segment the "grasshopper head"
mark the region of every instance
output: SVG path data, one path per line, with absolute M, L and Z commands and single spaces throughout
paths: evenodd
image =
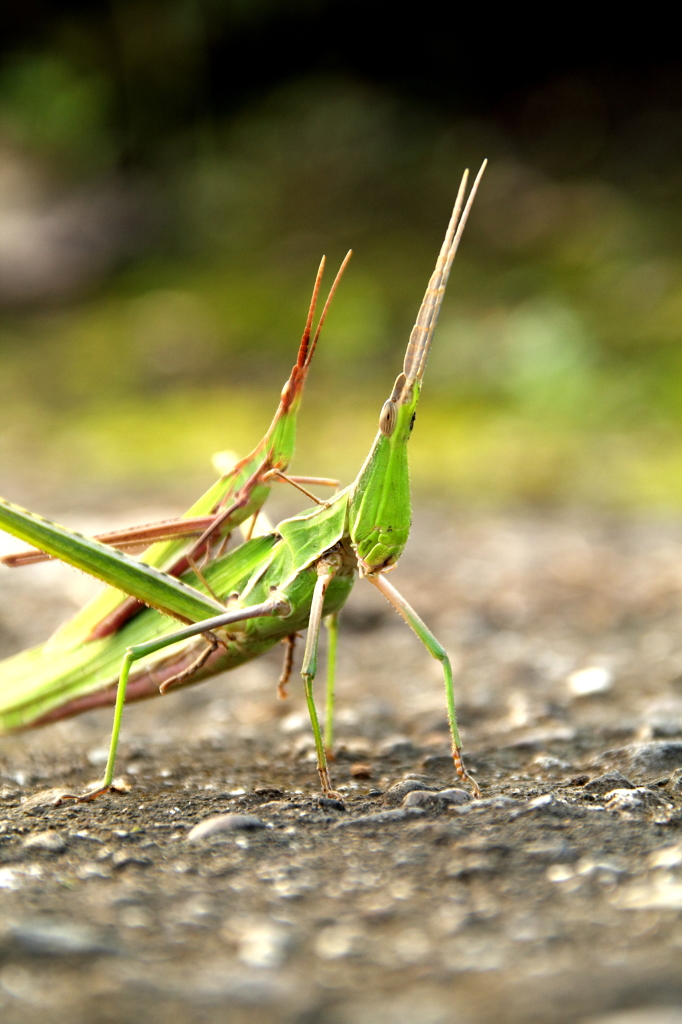
M 448 229 L 407 346 L 403 371 L 397 378 L 391 395 L 381 409 L 378 432 L 371 450 L 352 489 L 349 504 L 349 526 L 352 543 L 358 557 L 361 575 L 370 575 L 385 571 L 397 562 L 408 539 L 411 522 L 411 514 L 407 444 L 413 428 L 425 366 L 450 271 L 467 218 L 485 166 L 484 161 L 464 207 L 468 171 L 463 176 Z

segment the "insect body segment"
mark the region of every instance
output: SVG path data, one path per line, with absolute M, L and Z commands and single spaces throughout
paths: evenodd
M 323 256 L 317 275 L 306 323 L 295 364 L 283 388 L 278 408 L 266 434 L 250 455 L 236 462 L 188 511 L 180 520 L 157 524 L 156 541 L 139 556 L 138 561 L 178 576 L 191 567 L 193 558 L 219 550 L 234 529 L 257 515 L 269 496 L 274 479 L 287 479 L 285 472 L 294 454 L 297 418 L 306 379 L 332 299 L 351 256 L 350 251 L 342 263 L 331 288 L 314 334 L 312 327 L 325 264 Z M 99 595 L 56 633 L 51 642 L 53 646 L 66 647 L 74 643 L 105 637 L 114 633 L 148 601 L 146 586 L 135 575 L 132 579 L 124 577 L 108 580 L 112 587 Z M 107 545 L 127 547 L 141 536 L 147 540 L 154 538 L 153 525 L 145 530 L 136 528 L 105 536 Z M 1 560 L 10 566 L 41 559 L 40 552 L 32 551 L 24 557 L 10 556 Z M 0 527 L 12 532 L 10 519 L 3 516 L 0 507 Z M 41 546 L 36 536 L 18 532 L 17 536 Z M 335 481 L 306 478 L 311 482 L 334 485 Z M 42 551 L 63 559 L 62 555 L 43 546 Z M 166 610 L 175 615 L 172 605 Z
M 44 647 L 9 660 L 3 668 L 20 681 L 16 689 L 3 683 L 0 693 L 0 725 L 26 724 L 83 708 L 83 701 L 110 702 L 116 692 L 115 720 L 106 775 L 97 793 L 111 785 L 124 701 L 151 695 L 153 687 L 166 689 L 192 681 L 242 664 L 303 629 L 308 629 L 301 673 L 315 741 L 319 774 L 324 792 L 332 792 L 324 744 L 330 745 L 334 668 L 331 664 L 326 735 L 323 740 L 314 700 L 318 640 L 322 619 L 329 618 L 335 650 L 336 616 L 350 594 L 356 575 L 364 576 L 387 598 L 442 667 L 455 771 L 479 793 L 463 766 L 456 718 L 452 667 L 445 649 L 384 574 L 396 564 L 408 539 L 411 516 L 407 448 L 420 395 L 423 374 L 450 269 L 484 168 L 484 163 L 464 206 L 467 173 L 463 178 L 445 239 L 408 343 L 403 370 L 381 412 L 379 431 L 355 482 L 328 501 L 279 523 L 271 534 L 253 539 L 223 557 L 214 557 L 199 573 L 185 573 L 179 586 L 209 611 L 191 615 L 171 584 L 154 603 L 192 622 L 179 630 L 156 612 L 145 611 L 113 635 L 90 643 L 75 644 L 62 665 L 53 666 L 38 683 L 26 681 L 30 663 L 35 670 Z M 231 489 L 232 505 L 198 541 L 207 544 L 236 508 L 245 509 L 271 470 L 280 469 L 259 445 L 257 458 L 248 464 L 251 475 L 241 489 Z M 100 578 L 116 577 L 116 558 L 107 563 L 105 546 L 61 537 L 59 554 Z M 303 345 L 279 409 L 295 409 L 295 390 L 316 342 Z M 282 426 L 277 416 L 271 430 L 282 430 L 278 448 L 286 459 L 289 422 Z M 15 515 L 11 529 L 20 536 L 30 527 Z M 117 689 L 113 686 L 121 660 L 123 665 Z M 137 588 L 127 590 L 139 599 Z M 44 543 L 58 546 L 49 536 Z

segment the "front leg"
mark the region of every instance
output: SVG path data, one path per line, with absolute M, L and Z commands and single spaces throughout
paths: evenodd
M 469 783 L 476 797 L 480 797 L 481 793 L 476 781 L 467 773 L 462 760 L 462 749 L 456 717 L 453 676 L 450 660 L 445 650 L 414 610 L 383 574 L 365 576 L 388 600 L 413 630 L 432 656 L 440 662 L 443 668 L 448 718 L 451 735 L 453 760 L 457 773 L 462 780 Z
M 325 617 L 324 622 L 328 632 L 327 679 L 324 740 L 327 759 L 334 761 L 335 757 L 333 751 L 334 731 L 335 692 L 337 654 L 339 611 Z
M 83 800 L 93 799 L 112 788 L 116 755 L 126 697 L 129 676 L 133 664 L 140 659 L 158 652 L 174 644 L 203 634 L 210 645 L 186 671 L 166 682 L 166 686 L 187 679 L 188 673 L 197 671 L 221 641 L 212 635 L 213 631 L 245 620 L 276 615 L 289 615 L 291 610 L 287 603 L 274 595 L 271 600 L 258 605 L 227 611 L 223 614 L 186 627 L 156 640 L 145 642 L 128 648 L 123 660 L 118 686 L 108 759 L 103 780 L 94 790 L 84 794 Z
M 325 594 L 329 584 L 340 568 L 341 560 L 337 553 L 331 552 L 319 559 L 316 565 L 317 579 L 312 598 L 305 649 L 301 674 L 304 682 L 305 694 L 315 742 L 318 773 L 325 796 L 333 796 L 328 770 L 326 753 L 313 693 L 313 685 L 317 669 L 317 652 Z

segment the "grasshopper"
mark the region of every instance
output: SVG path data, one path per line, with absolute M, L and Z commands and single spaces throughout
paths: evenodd
M 307 375 L 331 301 L 352 253 L 349 252 L 339 268 L 311 341 L 312 327 L 325 264 L 323 256 L 317 273 L 304 331 L 300 343 L 296 362 L 282 391 L 278 408 L 267 432 L 251 454 L 236 462 L 181 518 L 129 528 L 98 536 L 97 540 L 124 551 L 130 551 L 154 541 L 139 557 L 141 562 L 177 576 L 187 569 L 201 554 L 210 555 L 211 545 L 225 546 L 235 527 L 248 523 L 251 531 L 275 481 L 287 481 L 312 498 L 304 483 L 338 487 L 338 481 L 326 478 L 287 476 L 286 471 L 294 452 L 297 416 Z M 51 640 L 52 645 L 65 646 L 105 637 L 115 632 L 131 617 L 141 610 L 142 604 L 135 596 L 124 596 L 119 589 L 108 587 L 59 630 Z M 11 568 L 27 565 L 53 557 L 42 551 L 33 549 L 4 556 L 0 561 Z M 194 539 L 187 551 L 187 537 Z
M 454 765 L 458 775 L 480 793 L 463 765 L 455 705 L 452 668 L 447 653 L 414 610 L 385 576 L 396 565 L 408 539 L 411 518 L 407 445 L 413 426 L 427 359 L 450 270 L 485 166 L 484 162 L 465 203 L 468 171 L 463 177 L 441 250 L 409 339 L 403 369 L 380 413 L 378 434 L 355 481 L 329 501 L 279 523 L 273 532 L 247 541 L 237 549 L 211 561 L 201 576 L 189 570 L 178 580 L 93 540 L 87 539 L 6 502 L 0 503 L 0 527 L 150 605 L 113 635 L 58 651 L 44 645 L 3 663 L 3 697 L 0 693 L 0 727 L 6 731 L 42 723 L 98 705 L 116 702 L 108 762 L 102 782 L 82 798 L 91 798 L 112 788 L 117 747 L 125 700 L 140 699 L 244 664 L 300 630 L 308 628 L 301 672 L 314 738 L 322 791 L 332 793 L 325 747 L 314 698 L 319 634 L 323 618 L 331 616 L 335 639 L 336 619 L 358 576 L 365 578 L 387 598 L 442 667 Z M 188 624 L 179 631 L 167 616 Z M 333 693 L 329 690 L 327 716 L 330 720 Z

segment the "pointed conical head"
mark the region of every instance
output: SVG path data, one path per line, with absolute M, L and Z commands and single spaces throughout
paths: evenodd
M 382 407 L 377 437 L 352 489 L 349 507 L 349 525 L 352 542 L 358 556 L 361 574 L 368 575 L 386 570 L 397 562 L 408 538 L 411 522 L 411 510 L 407 445 L 413 426 L 425 367 L 451 267 L 485 166 L 485 161 L 478 174 L 465 205 L 464 200 L 469 172 L 464 173 L 444 241 L 407 346 L 403 370 L 396 380 L 392 393 Z

